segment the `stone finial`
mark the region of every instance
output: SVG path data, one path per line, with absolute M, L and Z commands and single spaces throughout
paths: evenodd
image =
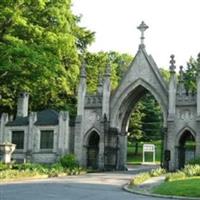
M 183 78 L 183 72 L 184 74 L 183 70 L 183 66 L 180 66 L 179 69 L 179 82 L 183 82 L 184 81 Z
M 200 53 L 196 56 L 198 57 L 197 60 L 200 64 Z
M 200 52 L 197 56 L 197 69 L 199 75 L 200 73 Z
M 80 77 L 82 78 L 86 78 L 86 65 L 85 61 L 83 61 L 81 66 Z
M 107 63 L 105 73 L 104 77 L 105 76 L 110 76 L 111 74 L 111 68 L 110 63 Z
M 101 74 L 99 74 L 98 77 L 98 87 L 102 86 L 103 84 L 103 79 Z
M 103 79 L 101 74 L 99 74 L 98 79 L 98 85 L 97 92 L 98 94 L 102 94 L 103 88 Z
M 23 92 L 19 93 L 17 105 L 17 117 L 27 117 L 28 115 L 28 110 L 29 98 L 29 94 L 26 92 Z
M 173 55 L 171 55 L 170 58 L 171 58 L 170 62 L 170 66 L 169 69 L 170 67 L 170 72 L 173 72 L 174 73 L 176 68 L 175 63 L 175 58 L 174 60 L 175 56 Z
M 149 27 L 143 22 L 145 21 L 140 22 L 142 23 L 136 28 L 139 29 L 141 33 L 141 37 L 140 38 L 141 40 L 140 47 L 145 47 L 144 42 L 145 36 L 144 38 L 144 33 Z

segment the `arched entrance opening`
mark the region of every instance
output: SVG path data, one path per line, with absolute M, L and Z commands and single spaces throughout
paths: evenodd
M 195 137 L 190 130 L 185 130 L 182 134 L 179 140 L 178 153 L 178 167 L 179 169 L 184 168 L 185 164 L 187 164 L 189 161 L 194 159 L 195 157 L 195 151 L 196 147 L 195 142 Z
M 127 135 L 129 131 L 129 121 L 131 117 L 131 114 L 134 113 L 135 109 L 136 108 L 138 103 L 142 98 L 148 94 L 150 94 L 153 98 L 157 105 L 160 106 L 162 115 L 161 119 L 162 123 L 159 131 L 161 142 L 160 152 L 161 160 L 162 160 L 163 151 L 165 143 L 164 142 L 165 140 L 163 132 L 165 126 L 166 128 L 167 110 L 167 106 L 165 96 L 164 96 L 157 92 L 157 90 L 152 86 L 148 83 L 142 79 L 138 79 L 138 80 L 134 82 L 118 94 L 116 93 L 111 103 L 112 107 L 111 108 L 111 127 L 116 128 L 117 128 L 118 132 L 118 149 L 117 158 L 118 162 L 117 163 L 117 167 L 123 169 L 127 162 Z M 149 124 L 145 124 L 147 130 Z M 153 121 L 149 123 L 153 123 L 156 121 Z
M 161 108 L 159 104 L 154 97 L 149 91 L 147 91 L 136 104 L 133 109 L 131 114 L 127 122 L 127 164 L 141 164 L 144 160 L 146 164 L 147 163 L 152 163 L 155 161 L 158 163 L 162 162 L 163 150 L 163 114 Z M 155 145 L 155 154 L 150 149 L 143 154 L 143 144 L 148 144 Z M 154 154 L 156 159 L 154 161 Z M 143 156 L 146 158 L 143 160 Z
M 98 168 L 99 151 L 99 143 L 100 139 L 99 135 L 96 131 L 92 131 L 89 136 L 88 140 L 87 151 L 87 167 L 90 168 L 94 169 Z

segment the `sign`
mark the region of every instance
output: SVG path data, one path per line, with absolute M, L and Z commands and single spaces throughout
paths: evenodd
M 155 145 L 153 144 L 144 144 L 143 147 L 143 151 L 148 152 L 155 152 Z
M 153 161 L 150 163 L 155 163 L 155 145 L 153 144 L 143 144 L 143 163 L 147 163 L 145 160 L 145 153 L 148 152 L 152 152 L 153 153 L 152 157 L 153 155 Z

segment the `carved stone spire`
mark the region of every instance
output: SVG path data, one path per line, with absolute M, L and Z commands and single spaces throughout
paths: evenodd
M 141 42 L 139 46 L 141 49 L 141 47 L 144 48 L 145 47 L 144 42 L 145 36 L 144 38 L 144 33 L 149 27 L 143 22 L 145 21 L 140 22 L 142 23 L 136 28 L 139 29 L 141 33 L 141 38 L 140 36 Z
M 181 83 L 185 82 L 184 81 L 183 72 L 184 74 L 183 70 L 183 66 L 180 66 L 179 69 L 179 82 Z
M 197 56 L 197 69 L 199 75 L 200 73 L 200 52 Z
M 105 76 L 111 76 L 111 68 L 110 63 L 107 63 L 105 73 L 104 77 Z
M 176 66 L 175 65 L 175 58 L 174 60 L 175 57 L 176 56 L 172 55 L 169 57 L 171 58 L 170 63 L 170 68 L 169 66 L 170 70 L 171 73 L 175 73 Z
M 99 74 L 98 79 L 98 86 L 102 86 L 103 85 L 103 81 L 102 76 L 103 75 Z
M 86 78 L 86 65 L 85 61 L 83 61 L 81 67 L 80 77 L 82 78 Z
M 179 72 L 179 80 L 178 84 L 177 93 L 181 96 L 186 94 L 186 91 L 184 83 L 184 77 L 183 66 L 180 66 L 179 69 L 180 69 Z
M 98 94 L 102 94 L 103 90 L 103 79 L 101 74 L 99 74 L 98 79 L 98 86 L 97 90 Z

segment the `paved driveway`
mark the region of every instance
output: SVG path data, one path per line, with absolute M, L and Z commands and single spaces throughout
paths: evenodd
M 121 172 L 99 173 L 91 174 L 80 176 L 74 176 L 58 178 L 38 180 L 19 182 L 4 184 L 0 184 L 0 200 L 63 200 L 141 200 L 151 200 L 155 199 L 159 200 L 159 198 L 141 196 L 126 192 L 122 190 L 122 185 L 126 184 L 131 178 L 141 170 L 137 168 L 127 172 Z

